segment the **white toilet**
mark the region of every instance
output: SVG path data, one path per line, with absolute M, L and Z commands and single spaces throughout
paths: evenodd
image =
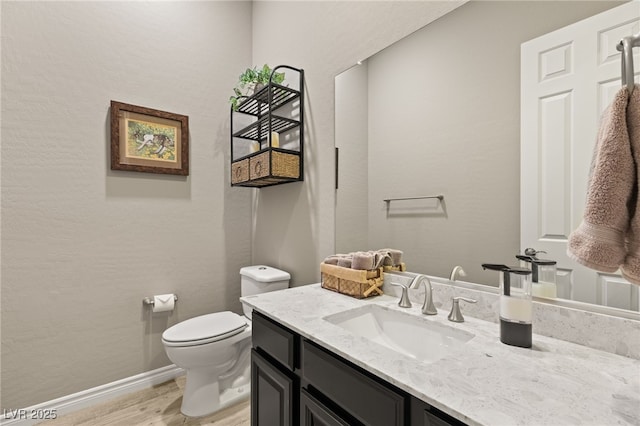
M 184 415 L 195 417 L 209 415 L 240 400 L 248 398 L 250 391 L 251 309 L 243 304 L 244 317 L 229 311 L 219 312 L 188 319 L 169 328 L 163 333 L 162 339 L 168 358 L 176 365 L 186 370 L 187 375 L 181 410 Z M 241 268 L 241 295 L 245 296 L 285 289 L 289 286 L 290 274 L 268 266 L 259 265 Z

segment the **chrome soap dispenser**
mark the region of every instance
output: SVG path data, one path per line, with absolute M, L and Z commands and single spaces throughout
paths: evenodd
M 501 272 L 500 279 L 500 312 L 499 316 L 500 328 L 500 338 L 501 342 L 509 345 L 527 348 L 532 347 L 532 319 L 531 276 L 531 270 L 524 268 L 514 267 L 498 264 L 482 264 L 483 269 L 495 270 Z

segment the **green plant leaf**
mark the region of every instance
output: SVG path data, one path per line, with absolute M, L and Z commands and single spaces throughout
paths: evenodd
M 284 80 L 285 74 L 282 72 L 275 72 L 273 76 L 273 82 L 279 84 L 281 84 Z
M 244 93 L 239 89 L 243 89 L 250 84 L 261 84 L 266 85 L 270 83 L 270 78 L 273 83 L 280 84 L 285 80 L 285 74 L 282 72 L 277 72 L 273 73 L 273 78 L 270 77 L 273 70 L 265 63 L 260 69 L 256 65 L 252 68 L 247 68 L 238 78 L 238 82 L 233 89 L 235 96 L 231 96 L 229 100 L 234 110 L 237 110 L 239 103 L 239 99 Z

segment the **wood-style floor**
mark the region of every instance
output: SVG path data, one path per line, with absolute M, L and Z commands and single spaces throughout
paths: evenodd
M 178 378 L 154 387 L 124 396 L 107 403 L 75 412 L 40 424 L 50 426 L 58 425 L 63 426 L 79 425 L 88 426 L 143 426 L 176 426 L 180 425 L 191 426 L 203 426 L 207 425 L 224 426 L 250 426 L 250 409 L 249 400 L 237 404 L 210 416 L 199 418 L 186 417 L 180 413 L 180 409 L 185 381 L 185 376 Z

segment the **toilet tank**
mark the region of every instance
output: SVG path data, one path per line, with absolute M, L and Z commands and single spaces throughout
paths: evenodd
M 284 271 L 271 267 L 263 265 L 242 267 L 240 271 L 241 277 L 241 296 L 247 296 L 269 292 L 284 289 L 289 286 L 290 274 Z M 243 304 L 243 310 L 246 317 L 251 319 L 251 308 Z

